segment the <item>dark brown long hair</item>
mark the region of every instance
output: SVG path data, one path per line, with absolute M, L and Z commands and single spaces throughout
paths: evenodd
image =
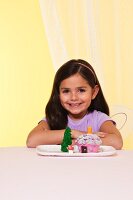
M 51 130 L 58 130 L 66 128 L 68 121 L 67 115 L 68 113 L 67 112 L 62 106 L 60 102 L 59 93 L 59 88 L 62 81 L 67 78 L 77 73 L 79 73 L 86 81 L 87 79 L 88 84 L 93 88 L 97 85 L 99 86 L 99 91 L 97 95 L 94 100 L 92 100 L 91 104 L 88 108 L 88 111 L 91 112 L 95 110 L 100 111 L 108 115 L 109 115 L 109 108 L 107 103 L 104 97 L 100 84 L 98 80 L 95 72 L 91 65 L 87 62 L 83 60 L 80 59 L 76 60 L 74 59 L 67 62 L 58 69 L 55 76 L 51 96 L 47 104 L 45 109 L 46 117 L 48 124 Z

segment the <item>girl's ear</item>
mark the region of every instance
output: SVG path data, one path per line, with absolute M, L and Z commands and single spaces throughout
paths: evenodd
M 95 99 L 95 98 L 97 95 L 99 91 L 99 86 L 97 85 L 95 85 L 94 89 L 93 87 L 92 100 Z

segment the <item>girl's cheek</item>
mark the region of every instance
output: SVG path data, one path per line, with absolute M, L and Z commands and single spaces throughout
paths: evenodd
M 60 99 L 61 102 L 64 102 L 68 100 L 69 98 L 66 96 L 61 96 Z

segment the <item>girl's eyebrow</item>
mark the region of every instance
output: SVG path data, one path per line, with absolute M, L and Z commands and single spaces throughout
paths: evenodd
M 59 88 L 62 89 L 69 89 L 71 88 L 64 87 Z
M 60 90 L 70 90 L 70 88 L 67 88 L 64 87 L 60 88 Z
M 75 89 L 87 88 L 87 86 L 79 86 L 81 87 L 76 87 Z M 59 89 L 63 90 L 66 89 L 70 89 L 72 88 L 63 87 Z
M 87 86 L 79 86 L 81 87 L 76 87 L 80 89 L 81 88 L 87 88 Z

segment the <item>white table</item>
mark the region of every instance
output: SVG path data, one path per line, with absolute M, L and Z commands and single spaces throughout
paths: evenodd
M 133 151 L 117 151 L 117 155 L 106 157 L 46 157 L 37 155 L 35 149 L 29 149 L 25 147 L 13 147 L 9 148 L 0 148 L 0 200 L 51 200 L 55 199 L 70 200 L 88 199 L 95 200 L 127 200 L 133 200 Z

